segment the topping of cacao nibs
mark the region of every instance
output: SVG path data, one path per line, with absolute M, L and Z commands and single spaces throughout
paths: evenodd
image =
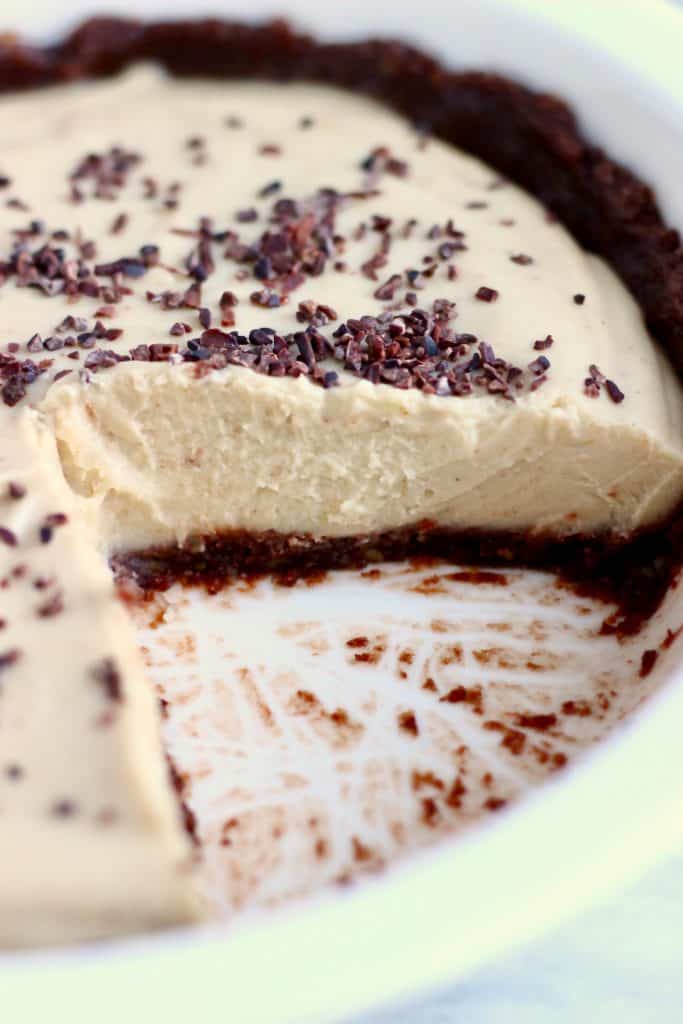
M 211 313 L 208 307 L 201 307 L 198 312 L 198 317 L 200 324 L 204 329 L 208 329 L 211 325 Z
M 266 198 L 280 191 L 282 187 L 282 182 L 278 180 L 274 180 L 261 188 L 257 195 L 261 198 Z
M 280 306 L 282 302 L 282 297 L 267 287 L 261 290 L 250 293 L 250 302 L 255 305 L 265 308 L 276 308 Z
M 140 257 L 145 267 L 150 267 L 158 265 L 160 257 L 160 251 L 158 246 L 154 244 L 145 244 L 139 248 Z
M 317 304 L 310 300 L 299 302 L 296 315 L 296 319 L 301 323 L 306 322 L 313 323 L 316 327 L 323 326 L 330 321 L 338 319 L 338 314 L 330 306 L 322 304 Z
M 0 175 L 0 189 L 8 188 L 12 183 L 11 179 L 5 175 Z
M 406 177 L 409 172 L 409 166 L 407 162 L 394 156 L 386 146 L 378 146 L 366 157 L 360 162 L 360 168 L 368 175 L 367 186 L 370 187 L 376 183 L 383 174 L 388 174 L 402 178 Z
M 545 339 L 541 339 L 534 341 L 533 348 L 538 351 L 543 351 L 548 349 L 554 344 L 554 340 L 553 336 L 549 334 Z
M 470 210 L 479 210 L 488 208 L 489 204 L 485 201 L 479 200 L 475 200 L 471 201 L 468 201 L 465 205 L 466 208 Z
M 526 266 L 531 264 L 534 262 L 533 258 L 523 253 L 515 255 L 510 256 L 511 261 L 516 264 L 522 266 Z
M 123 701 L 122 681 L 120 673 L 114 659 L 110 657 L 106 657 L 91 668 L 91 675 L 96 682 L 103 688 L 105 695 L 110 701 L 118 703 Z
M 373 231 L 380 233 L 386 233 L 392 224 L 392 218 L 376 214 L 372 215 L 370 227 Z
M 72 184 L 77 182 L 80 199 L 84 199 L 83 181 L 92 182 L 92 190 L 91 194 L 93 198 L 112 200 L 116 198 L 121 190 L 127 183 L 130 171 L 141 163 L 142 157 L 137 153 L 125 150 L 118 146 L 113 146 L 104 153 L 91 153 L 86 155 L 71 172 L 70 179 Z
M 454 253 L 460 249 L 460 244 L 456 241 L 450 241 L 442 242 L 438 248 L 438 254 L 441 260 L 448 261 L 454 254 Z
M 496 290 L 487 286 L 480 286 L 474 296 L 481 301 L 490 303 L 496 300 L 500 293 Z
M 14 500 L 18 500 L 22 499 L 26 496 L 27 490 L 25 486 L 19 482 L 15 481 L 10 481 L 7 489 L 8 497 Z
M 16 763 L 10 763 L 5 766 L 4 773 L 6 778 L 12 781 L 18 781 L 24 776 L 24 770 L 20 764 Z
M 129 356 L 125 355 L 121 355 L 111 350 L 95 349 L 89 353 L 85 361 L 85 369 L 97 371 L 112 367 L 120 362 L 129 360 Z
M 17 663 L 22 655 L 22 653 L 19 649 L 15 648 L 0 654 L 0 671 L 7 669 Z
M 261 144 L 258 151 L 259 155 L 266 156 L 279 156 L 282 152 L 282 148 L 280 145 L 272 143 Z
M 72 331 L 77 332 L 82 332 L 87 330 L 88 325 L 86 320 L 82 318 L 78 318 L 68 314 L 55 328 L 56 333 L 64 333 Z
M 548 358 L 544 356 L 540 356 L 529 364 L 529 368 L 533 374 L 538 375 L 545 373 L 550 368 L 550 362 Z
M 110 228 L 110 233 L 115 235 L 124 230 L 128 222 L 128 214 L 124 212 L 120 212 L 115 218 Z
M 56 817 L 61 818 L 66 818 L 74 816 L 77 812 L 77 806 L 74 801 L 66 799 L 60 799 L 53 804 L 51 808 L 51 814 Z
M 256 221 L 258 218 L 258 211 L 253 207 L 248 208 L 237 211 L 234 218 L 240 223 L 248 223 Z
M 625 396 L 616 383 L 610 379 L 605 379 L 605 388 L 607 391 L 609 396 L 614 403 L 619 404 L 624 400 Z
M 45 523 L 54 527 L 64 525 L 68 522 L 68 516 L 64 513 L 54 513 L 46 515 L 45 519 Z
M 11 547 L 16 547 L 18 543 L 17 535 L 13 531 L 6 527 L 0 525 L 0 542 Z
M 361 265 L 361 271 L 365 276 L 374 281 L 378 280 L 377 270 L 386 265 L 388 261 L 386 255 L 380 252 L 371 257 L 371 258 Z M 411 283 L 416 286 L 413 281 Z M 409 277 L 410 272 L 407 273 Z
M 579 305 L 583 305 L 585 303 L 586 295 L 578 293 L 573 296 L 573 300 L 575 304 Z
M 156 293 L 149 291 L 146 292 L 146 298 L 148 302 L 158 304 L 162 309 L 166 310 L 180 308 L 183 304 L 183 297 L 181 293 L 168 290 L 160 293 Z
M 315 123 L 314 118 L 310 116 L 302 116 L 298 122 L 298 127 L 303 130 L 307 130 L 313 127 Z
M 592 377 L 589 377 L 584 380 L 584 392 L 588 397 L 595 398 L 599 397 L 601 387 L 599 382 Z
M 36 614 L 41 618 L 51 618 L 60 614 L 64 609 L 64 602 L 62 593 L 57 591 L 44 602 L 36 607 Z
M 153 343 L 148 346 L 149 357 L 149 361 L 154 362 L 165 362 L 170 360 L 178 351 L 178 345 L 174 343 Z
M 124 257 L 108 263 L 98 264 L 94 267 L 94 274 L 101 276 L 114 276 L 120 274 L 126 277 L 134 278 L 138 278 L 144 275 L 148 268 L 141 258 L 126 258 Z
M 375 290 L 374 297 L 382 301 L 389 301 L 393 299 L 403 280 L 401 275 L 397 274 L 393 274 L 387 281 Z

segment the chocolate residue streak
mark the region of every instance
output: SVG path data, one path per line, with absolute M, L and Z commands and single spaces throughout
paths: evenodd
M 386 643 L 382 642 L 376 642 L 370 650 L 357 651 L 353 656 L 353 662 L 358 664 L 375 665 L 379 663 L 387 648 Z
M 428 827 L 433 828 L 437 826 L 441 817 L 440 811 L 436 802 L 432 797 L 422 798 L 421 805 L 421 821 Z
M 506 575 L 499 573 L 482 570 L 468 570 L 447 574 L 445 578 L 452 581 L 471 584 L 485 584 L 503 586 L 508 586 L 508 579 Z
M 453 644 L 441 650 L 439 656 L 439 663 L 443 666 L 454 664 L 462 664 L 464 659 L 464 654 L 462 645 L 458 644 Z
M 431 771 L 413 771 L 411 778 L 411 785 L 414 791 L 418 791 L 424 787 L 431 787 L 441 791 L 446 787 L 443 781 Z
M 561 710 L 563 715 L 568 716 L 584 717 L 589 717 L 593 714 L 590 702 L 583 700 L 568 700 L 562 703 Z
M 650 675 L 659 657 L 659 652 L 653 649 L 649 649 L 642 652 L 639 674 L 640 678 L 645 678 Z
M 668 629 L 666 636 L 661 645 L 661 650 L 667 650 L 671 648 L 683 631 L 683 625 L 674 631 Z
M 453 809 L 461 809 L 463 799 L 467 792 L 466 787 L 459 775 L 454 781 L 446 797 L 446 804 Z
M 496 811 L 502 809 L 507 805 L 507 801 L 505 799 L 493 797 L 490 797 L 484 802 L 483 807 L 490 811 Z
M 419 733 L 419 728 L 415 714 L 411 711 L 405 711 L 398 714 L 398 720 L 397 718 L 399 729 L 413 736 L 417 736 Z
M 524 713 L 515 715 L 516 724 L 521 728 L 529 729 L 540 732 L 545 732 L 553 728 L 557 723 L 557 716 L 553 713 L 544 714 L 538 713 Z
M 409 588 L 412 592 L 425 595 L 440 594 L 445 594 L 448 592 L 442 581 L 442 577 L 438 575 L 431 575 L 423 578 L 420 582 Z

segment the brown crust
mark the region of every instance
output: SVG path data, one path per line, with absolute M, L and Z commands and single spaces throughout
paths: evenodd
M 392 561 L 429 556 L 456 563 L 495 566 L 524 566 L 557 572 L 564 581 L 578 586 L 583 593 L 617 604 L 617 613 L 609 618 L 609 630 L 622 635 L 634 634 L 659 606 L 683 558 L 683 512 L 681 508 L 669 525 L 640 532 L 625 543 L 611 536 L 556 538 L 531 533 L 463 531 L 441 528 L 428 521 L 409 527 L 380 533 L 342 537 L 315 538 L 309 535 L 229 530 L 206 538 L 198 551 L 196 543 L 184 548 L 154 548 L 115 556 L 112 560 L 113 571 L 121 578 L 133 578 L 143 591 L 165 590 L 175 582 L 218 590 L 230 577 L 275 573 L 288 586 L 301 577 L 315 577 L 325 570 L 359 568 L 380 561 Z
M 10 36 L 0 40 L 0 90 L 33 88 L 70 80 L 109 75 L 138 60 L 158 60 L 176 75 L 309 80 L 332 84 L 376 97 L 432 133 L 480 157 L 542 201 L 563 222 L 583 246 L 607 259 L 638 300 L 649 328 L 683 378 L 683 251 L 678 233 L 664 224 L 651 188 L 582 137 L 572 112 L 559 98 L 537 93 L 492 73 L 448 71 L 430 57 L 402 43 L 378 40 L 359 43 L 325 44 L 295 33 L 281 20 L 257 26 L 215 20 L 163 23 L 101 18 L 87 22 L 56 46 L 36 49 Z M 603 537 L 545 540 L 527 535 L 487 536 L 426 528 L 426 524 L 377 536 L 320 540 L 236 531 L 207 539 L 203 556 L 178 550 L 130 555 L 118 562 L 149 586 L 167 586 L 171 579 L 218 581 L 235 572 L 282 571 L 311 572 L 338 566 L 365 564 L 369 560 L 428 554 L 465 562 L 532 565 L 556 569 L 572 579 L 591 579 L 594 590 L 619 599 L 625 614 L 623 630 L 630 631 L 656 608 L 680 566 L 683 548 L 683 516 L 679 509 L 666 525 L 621 544 Z

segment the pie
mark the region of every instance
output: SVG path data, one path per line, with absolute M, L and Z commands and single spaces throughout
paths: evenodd
M 93 939 L 200 917 L 190 810 L 180 805 L 160 742 L 158 712 L 114 578 L 147 590 L 178 579 L 216 583 L 237 572 L 305 572 L 427 553 L 462 561 L 541 566 L 610 588 L 623 604 L 623 629 L 632 629 L 657 606 L 679 565 L 683 458 L 683 262 L 677 234 L 663 225 L 650 189 L 581 138 L 567 106 L 494 75 L 447 73 L 428 58 L 397 44 L 320 45 L 278 24 L 257 28 L 211 22 L 170 26 L 106 20 L 88 23 L 57 47 L 41 51 L 7 40 L 0 54 L 2 156 L 0 167 L 0 836 L 4 866 L 0 883 L 0 945 Z

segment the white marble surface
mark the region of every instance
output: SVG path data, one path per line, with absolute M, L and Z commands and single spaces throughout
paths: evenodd
M 455 988 L 406 1005 L 363 1016 L 345 1024 L 543 1024 L 598 1024 L 678 1024 L 683 1018 L 683 850 L 612 903 L 595 910 L 528 948 L 523 948 L 505 960 L 479 972 Z

